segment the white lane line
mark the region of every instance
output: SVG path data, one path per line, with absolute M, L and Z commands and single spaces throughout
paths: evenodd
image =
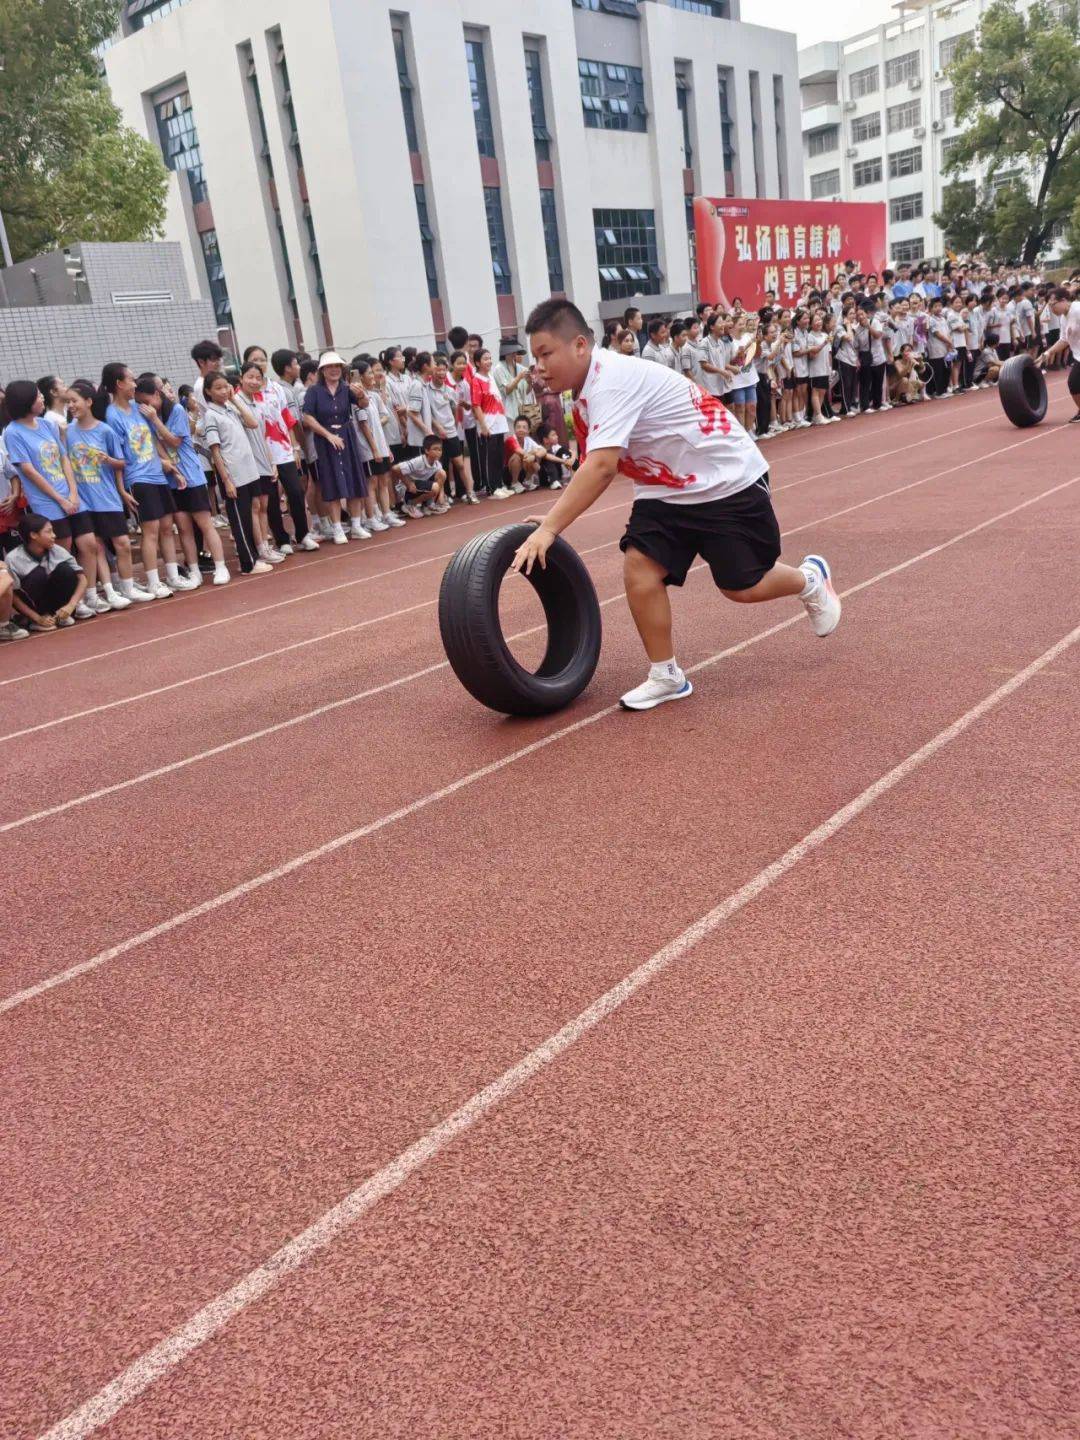
M 448 558 L 455 552 L 446 552 L 428 559 L 337 585 L 327 587 L 301 595 L 214 620 L 104 651 L 24 674 L 0 680 L 0 687 L 21 683 L 81 665 L 148 646 L 162 643 L 207 629 L 239 621 L 308 599 L 330 594 L 353 585 L 366 583 L 429 563 Z M 813 455 L 829 449 L 855 442 L 865 443 L 866 429 L 857 434 L 852 435 L 851 439 L 813 445 Z M 425 532 L 416 532 L 405 537 L 381 542 L 370 553 L 377 554 L 392 545 L 402 544 L 417 538 Z M 876 456 L 867 457 L 853 466 L 840 467 L 846 469 L 904 452 L 914 446 L 906 444 Z M 800 485 L 810 480 L 822 478 L 836 472 L 831 469 L 781 486 L 774 487 L 774 493 Z M 364 552 L 351 545 L 348 550 L 340 554 L 330 554 L 329 559 L 344 559 Z M 623 501 L 616 505 L 603 507 L 590 511 L 591 516 L 619 508 L 628 502 Z M 440 532 L 476 523 L 471 520 L 455 522 L 450 525 L 440 527 Z M 933 439 L 948 438 L 950 434 L 961 433 L 956 428 L 928 438 Z M 518 511 L 509 512 L 505 510 L 490 514 L 516 515 Z M 486 520 L 488 516 L 477 516 L 475 520 Z M 526 512 L 535 506 L 535 500 L 532 506 L 526 505 Z M 792 451 L 788 459 L 793 458 L 797 452 Z M 977 427 L 965 425 L 964 430 Z M 303 570 L 312 568 L 309 563 Z
M 336 593 L 345 589 L 376 582 L 453 556 L 457 550 L 446 552 L 308 592 L 247 610 L 99 652 L 21 675 L 0 680 L 0 688 L 16 684 L 151 646 L 158 645 L 196 633 L 234 623 L 289 606 Z M 332 559 L 345 559 L 362 554 L 377 555 L 390 546 L 404 543 L 413 536 L 378 542 L 374 548 L 360 548 L 364 542 L 355 542 Z M 463 526 L 490 520 L 496 514 L 515 520 L 524 518 L 520 512 L 509 512 L 503 508 L 497 511 L 490 511 L 474 519 L 433 528 L 425 533 L 438 534 Z M 621 508 L 627 501 L 588 512 L 594 515 Z M 530 495 L 533 505 L 525 507 L 526 514 L 538 504 L 535 495 Z M 292 574 L 303 574 L 313 566 L 309 563 Z
M 855 461 L 807 476 L 778 487 L 773 487 L 776 491 L 794 488 L 818 479 L 843 473 L 854 468 L 859 468 L 890 457 L 897 454 L 906 454 L 915 448 L 977 428 L 985 428 L 985 419 L 974 423 L 942 432 L 888 451 L 873 455 L 861 456 Z
M 352 830 L 179 913 L 79 963 L 0 1000 L 1 1015 L 122 956 L 194 920 L 211 913 L 383 829 L 408 818 L 523 759 L 620 711 L 618 702 L 565 726 L 361 827 Z M 1080 481 L 1079 474 L 885 570 L 840 592 L 845 599 L 944 551 Z M 687 668 L 687 674 L 696 674 L 806 620 L 800 612 L 722 650 Z
M 384 621 L 389 621 L 436 604 L 437 598 L 362 621 L 350 626 L 343 627 L 256 655 L 149 690 L 57 717 L 0 736 L 0 744 L 19 739 L 72 722 L 163 695 L 196 683 L 249 667 L 264 660 L 302 649 L 344 634 L 354 632 Z M 784 539 L 814 526 L 845 515 L 910 489 L 915 488 L 981 462 L 1023 444 L 1031 443 L 1052 432 L 1040 431 L 1034 435 L 987 454 L 965 461 L 958 465 L 844 508 L 814 521 L 783 532 Z M 384 686 L 344 698 L 333 705 L 346 704 L 378 694 L 381 688 L 389 689 L 407 681 L 432 673 L 429 667 L 404 678 L 389 682 Z M 167 771 L 155 770 L 142 777 L 135 777 L 117 787 L 109 787 L 75 799 L 67 804 L 83 803 L 111 793 L 127 784 L 139 783 L 143 778 L 156 778 Z M 619 543 L 617 538 L 579 551 L 582 556 L 611 548 Z M 192 763 L 203 755 L 207 756 L 221 753 L 222 748 L 229 748 L 236 743 L 243 743 L 244 736 L 239 741 L 189 757 L 189 761 L 176 763 Z M 287 725 L 325 713 L 322 707 L 281 724 Z M 280 726 L 252 733 L 249 739 L 263 738 Z M 16 828 L 22 821 L 0 825 L 0 835 L 10 828 Z M 605 510 L 622 508 L 621 504 L 588 512 L 592 515 L 604 513 Z M 29 818 L 36 819 L 59 812 L 56 808 L 41 813 Z M 429 563 L 426 559 L 401 568 L 406 569 Z M 883 457 L 872 456 L 855 464 L 867 463 Z M 518 639 L 535 632 L 531 630 L 509 638 Z M 778 487 L 778 491 L 794 487 L 789 485 Z M 358 584 L 361 580 L 348 583 Z M 369 579 L 378 577 L 363 577 Z
M 92 1397 L 45 1432 L 40 1440 L 84 1440 L 214 1337 L 236 1317 L 335 1242 L 379 1203 L 403 1186 L 408 1179 L 554 1063 L 658 978 L 685 959 L 698 945 L 921 768 L 1080 640 L 1079 626 L 888 771 L 623 978 L 562 1027 L 431 1129 L 265 1260 L 128 1365 Z

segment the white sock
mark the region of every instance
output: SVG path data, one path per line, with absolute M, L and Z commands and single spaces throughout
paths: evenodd
M 671 659 L 661 662 L 653 662 L 650 667 L 650 679 L 673 681 L 679 678 L 682 672 L 679 668 L 675 659 Z
M 157 588 L 160 582 L 158 569 L 148 570 L 146 572 L 148 588 L 152 590 Z
M 179 579 L 178 563 L 169 563 L 167 562 L 165 566 L 166 578 L 174 581 Z
M 133 595 L 134 591 L 134 583 L 133 579 L 126 579 L 120 578 L 118 582 L 120 590 L 122 594 L 129 597 Z
M 229 573 L 227 565 L 223 562 L 216 562 L 214 574 L 215 576 L 228 575 Z
M 806 599 L 822 584 L 822 578 L 815 566 L 801 567 L 807 582 L 804 588 L 800 593 L 798 598 Z

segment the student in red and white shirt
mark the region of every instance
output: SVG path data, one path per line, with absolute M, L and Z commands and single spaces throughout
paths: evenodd
M 547 552 L 557 536 L 598 500 L 619 473 L 634 480 L 634 503 L 623 540 L 625 587 L 630 608 L 650 662 L 647 680 L 621 697 L 624 708 L 641 711 L 692 694 L 692 685 L 675 660 L 669 587 L 682 585 L 697 555 L 709 564 L 715 584 L 727 598 L 746 604 L 794 596 L 802 600 L 817 636 L 828 636 L 839 623 L 841 608 L 824 558 L 809 554 L 797 568 L 780 563 L 780 532 L 772 506 L 767 465 L 756 444 L 723 405 L 684 376 L 598 347 L 583 314 L 569 301 L 552 299 L 535 308 L 525 327 L 541 377 L 556 391 L 572 389 L 581 464 L 573 479 L 515 555 L 511 569 L 530 573 L 534 564 L 544 566 Z
M 491 377 L 493 358 L 489 350 L 481 349 L 476 357 L 474 373 L 470 382 L 470 394 L 478 431 L 478 442 L 481 465 L 480 483 L 494 498 L 507 499 L 513 493 L 503 484 L 503 457 L 504 441 L 509 429 L 504 407 L 496 386 Z
M 510 484 L 509 488 L 512 493 L 536 490 L 539 485 L 540 464 L 546 453 L 541 445 L 530 436 L 528 420 L 524 417 L 519 417 L 515 420 L 513 433 L 505 436 L 504 453 L 504 464 Z

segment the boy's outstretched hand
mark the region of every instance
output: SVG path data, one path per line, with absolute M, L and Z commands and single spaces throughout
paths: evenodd
M 531 574 L 534 563 L 539 562 L 540 568 L 545 570 L 547 551 L 557 537 L 554 532 L 545 528 L 541 517 L 527 517 L 524 523 L 533 524 L 538 527 L 522 544 L 516 552 L 509 568 L 509 573 L 520 573 L 523 569 L 526 576 Z

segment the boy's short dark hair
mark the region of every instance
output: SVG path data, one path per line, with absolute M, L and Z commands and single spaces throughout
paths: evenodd
M 663 318 L 654 318 L 648 322 L 647 332 L 650 339 L 659 333 L 668 324 Z
M 552 298 L 536 306 L 528 318 L 524 331 L 529 337 L 541 331 L 551 333 L 568 340 L 580 335 L 592 341 L 595 337 L 582 312 L 569 300 Z
M 441 447 L 443 444 L 443 438 L 432 434 L 424 437 L 422 448 L 425 452 L 436 445 Z
M 527 427 L 530 423 L 526 415 L 520 415 L 513 421 L 515 429 L 518 424 L 524 423 Z
M 222 360 L 224 352 L 221 347 L 209 339 L 195 343 L 190 352 L 191 359 L 197 363 L 208 362 L 212 361 L 216 362 Z
M 317 374 L 318 370 L 318 362 L 312 358 L 301 361 L 300 370 L 300 377 L 301 381 L 305 381 L 313 374 Z
M 680 334 L 684 333 L 688 327 L 688 322 L 679 319 L 672 322 L 670 329 L 670 336 L 673 338 Z
M 467 342 L 470 333 L 464 327 L 458 326 L 452 326 L 447 333 L 447 341 L 454 350 L 462 350 Z
M 299 358 L 295 351 L 287 349 L 279 349 L 274 351 L 271 357 L 271 364 L 275 373 L 280 377 L 293 361 Z

